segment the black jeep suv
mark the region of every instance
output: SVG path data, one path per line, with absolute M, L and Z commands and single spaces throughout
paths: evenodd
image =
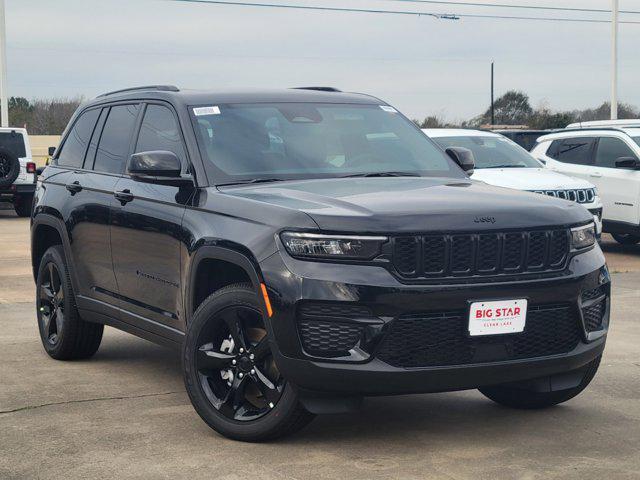
M 37 314 L 43 346 L 54 359 L 78 359 L 96 353 L 106 324 L 150 340 L 182 348 L 185 385 L 196 411 L 212 428 L 229 437 L 255 442 L 298 430 L 317 413 L 353 410 L 364 396 L 478 389 L 495 402 L 518 408 L 540 408 L 566 401 L 581 392 L 595 375 L 605 344 L 609 320 L 610 279 L 589 212 L 574 202 L 498 188 L 470 180 L 474 157 L 467 149 L 442 150 L 389 104 L 368 95 L 343 93 L 327 87 L 275 91 L 184 92 L 172 86 L 154 86 L 107 93 L 78 108 L 53 159 L 39 180 L 32 219 L 32 258 L 37 287 Z

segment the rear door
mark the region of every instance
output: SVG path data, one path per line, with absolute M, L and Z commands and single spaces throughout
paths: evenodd
M 596 137 L 577 136 L 553 141 L 546 153 L 547 160 L 546 164 L 547 168 L 564 173 L 568 175 L 592 181 L 594 172 L 594 150 L 596 142 Z
M 115 292 L 117 289 L 113 272 L 109 239 L 109 224 L 110 210 L 113 198 L 112 193 L 117 177 L 99 174 L 92 170 L 93 160 L 103 123 L 109 108 L 96 108 L 85 111 L 78 117 L 57 153 L 49 172 L 50 188 L 56 188 L 58 192 L 55 198 L 60 200 L 58 207 L 66 225 L 70 246 L 74 276 L 77 281 L 76 294 L 79 306 L 91 309 L 92 300 L 109 301 L 110 297 L 107 292 Z
M 636 224 L 640 224 L 640 171 L 616 167 L 616 160 L 620 158 L 638 158 L 633 147 L 621 138 L 614 136 L 603 136 L 598 139 L 596 148 L 595 163 L 593 174 L 590 179 L 597 187 L 603 203 L 603 215 L 605 220 Z
M 181 228 L 186 202 L 193 190 L 182 187 L 139 182 L 125 174 L 116 185 L 116 192 L 122 200 L 116 203 L 111 228 L 111 241 L 114 268 L 119 290 L 124 320 L 142 317 L 148 320 L 146 328 L 165 336 L 176 330 L 183 331 L 181 284 Z M 133 150 L 134 153 L 157 150 L 171 151 L 181 159 L 185 173 L 188 163 L 183 137 L 176 114 L 170 105 L 162 103 L 148 103 L 145 108 Z

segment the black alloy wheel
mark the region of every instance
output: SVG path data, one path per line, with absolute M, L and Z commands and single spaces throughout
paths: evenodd
M 61 245 L 54 245 L 45 252 L 41 259 L 36 281 L 36 313 L 41 340 L 44 348 L 48 355 L 57 360 L 63 360 L 82 359 L 90 357 L 97 351 L 100 345 L 104 328 L 102 324 L 86 322 L 81 318 L 76 305 L 74 293 L 67 267 L 64 251 Z
M 38 289 L 39 303 L 39 319 L 44 338 L 49 344 L 53 346 L 57 344 L 59 338 L 59 334 L 62 330 L 64 325 L 65 311 L 65 300 L 60 273 L 57 267 L 53 262 L 48 262 L 44 268 L 44 276 Z
M 187 334 L 183 344 L 183 362 L 185 386 L 195 410 L 210 427 L 226 437 L 238 440 L 253 442 L 270 440 L 294 433 L 309 423 L 314 417 L 300 401 L 297 387 L 285 379 L 277 367 L 271 345 L 268 321 L 260 298 L 253 286 L 247 283 L 238 283 L 221 288 L 202 301 L 189 321 Z
M 263 324 L 261 312 L 249 306 L 237 305 L 222 309 L 211 322 L 210 328 L 204 328 L 199 337 L 196 361 L 196 367 L 201 387 L 214 408 L 227 418 L 239 421 L 255 420 L 265 415 L 276 405 L 282 394 L 285 382 L 276 368 L 268 343 L 267 333 Z

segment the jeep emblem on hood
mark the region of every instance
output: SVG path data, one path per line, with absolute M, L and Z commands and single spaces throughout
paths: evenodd
M 495 217 L 491 216 L 484 216 L 482 217 L 476 216 L 474 220 L 475 223 L 495 223 L 496 221 Z

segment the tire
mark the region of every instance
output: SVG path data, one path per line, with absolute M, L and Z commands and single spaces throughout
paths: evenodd
M 100 345 L 104 328 L 102 324 L 86 322 L 81 319 L 78 313 L 73 290 L 62 246 L 58 245 L 49 248 L 44 254 L 41 260 L 36 281 L 36 304 L 38 323 L 42 344 L 48 355 L 57 360 L 68 360 L 88 358 L 95 354 Z
M 294 433 L 310 422 L 314 417 L 299 404 L 296 387 L 284 380 L 275 367 L 269 344 L 259 299 L 250 284 L 243 283 L 224 287 L 205 299 L 194 314 L 189 326 L 182 353 L 185 386 L 195 410 L 212 429 L 231 439 L 250 442 L 266 441 Z M 249 394 L 253 391 L 257 393 L 253 397 Z
M 20 217 L 30 217 L 32 212 L 33 202 L 33 194 L 23 194 L 14 196 L 14 207 L 16 214 Z
M 622 245 L 635 245 L 639 243 L 640 241 L 640 236 L 638 236 L 630 234 L 611 234 L 615 241 L 621 244 Z
M 576 387 L 564 390 L 549 392 L 534 392 L 507 386 L 499 386 L 482 387 L 478 390 L 484 395 L 495 402 L 504 406 L 520 409 L 540 409 L 550 407 L 567 401 L 578 395 L 587 387 L 594 377 L 598 369 L 601 359 L 601 355 L 587 365 L 583 379 L 580 384 Z
M 0 187 L 6 187 L 12 185 L 18 176 L 20 171 L 20 165 L 18 157 L 8 150 L 4 148 L 0 148 Z

